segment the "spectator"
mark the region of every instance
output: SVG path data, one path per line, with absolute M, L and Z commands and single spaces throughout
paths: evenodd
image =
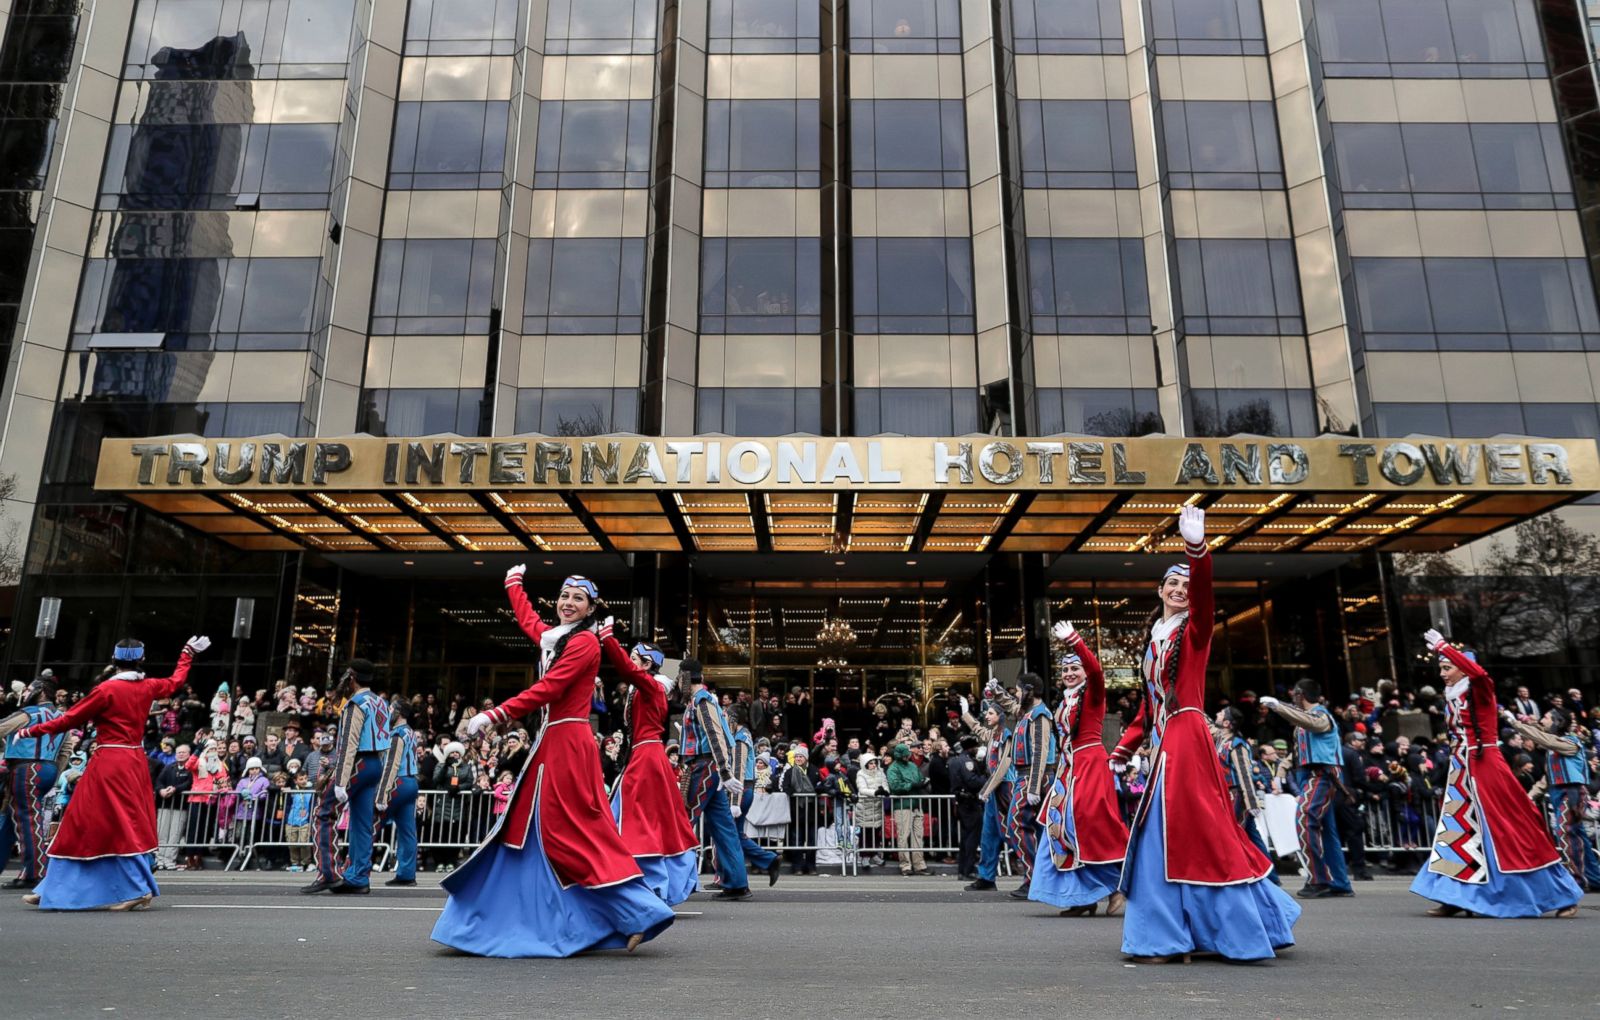
M 219 784 L 227 779 L 227 768 L 218 752 L 216 742 L 207 742 L 200 754 L 189 758 L 190 771 L 193 778 L 188 804 L 187 832 L 184 842 L 190 852 L 186 861 L 186 870 L 203 870 L 203 855 L 197 850 L 213 845 L 216 841 Z
M 902 875 L 926 875 L 928 871 L 922 850 L 923 844 L 923 814 L 918 797 L 928 787 L 928 779 L 911 759 L 910 748 L 904 743 L 896 743 L 893 750 L 893 761 L 887 771 L 887 781 L 892 798 L 896 848 Z
M 264 772 L 270 776 L 284 771 L 288 759 L 288 755 L 281 745 L 281 740 L 278 734 L 268 733 L 264 739 L 264 747 L 258 756 L 261 760 Z
M 884 802 L 882 798 L 888 794 L 888 784 L 885 772 L 880 766 L 879 759 L 873 753 L 862 756 L 860 768 L 856 776 L 857 800 L 855 810 L 856 824 L 860 830 L 860 849 L 869 855 L 866 863 L 872 867 L 880 867 L 884 862 L 880 849 L 883 845 Z
M 433 787 L 445 793 L 435 801 L 435 822 L 448 842 L 465 842 L 465 823 L 471 794 L 476 784 L 476 766 L 465 757 L 465 747 L 459 742 L 452 741 L 445 748 L 445 758 L 434 768 Z M 449 870 L 454 865 L 447 865 L 443 870 Z
M 155 779 L 158 831 L 158 850 L 156 856 L 156 870 L 175 870 L 177 855 L 185 840 L 187 814 L 184 797 L 193 784 L 193 776 L 187 764 L 192 752 L 188 744 L 176 746 L 172 762 L 163 766 Z
M 791 752 L 791 763 L 784 767 L 778 778 L 778 790 L 789 797 L 791 817 L 787 839 L 791 847 L 813 847 L 813 849 L 793 849 L 787 852 L 792 874 L 807 875 L 815 873 L 816 853 L 814 847 L 817 813 L 814 806 L 816 790 L 814 781 L 808 771 L 809 753 L 804 745 L 796 745 Z
M 233 842 L 242 847 L 248 847 L 261 837 L 259 827 L 265 812 L 265 804 L 270 788 L 270 782 L 265 773 L 260 757 L 251 757 L 246 761 L 241 778 L 236 788 L 236 808 L 230 828 Z
M 311 813 L 314 796 L 309 778 L 303 770 L 293 769 L 293 787 L 287 796 L 287 805 L 285 810 L 286 838 L 290 846 L 290 863 L 287 870 L 293 872 L 303 872 L 312 862 L 311 833 Z

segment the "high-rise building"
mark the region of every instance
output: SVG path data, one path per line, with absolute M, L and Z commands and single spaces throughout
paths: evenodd
M 1221 583 L 1213 682 L 1218 692 L 1265 691 L 1310 674 L 1337 690 L 1418 680 L 1417 634 L 1436 624 L 1539 685 L 1592 686 L 1600 679 L 1599 251 L 1600 105 L 1588 4 L 1502 0 L 13 0 L 0 16 L 0 314 L 4 568 L 13 673 L 42 658 L 70 677 L 92 676 L 117 638 L 133 632 L 158 649 L 200 629 L 226 635 L 235 598 L 255 599 L 255 626 L 238 657 L 245 685 L 325 683 L 336 658 L 362 653 L 403 689 L 492 696 L 526 681 L 530 649 L 499 601 L 499 572 L 522 560 L 541 595 L 574 571 L 593 576 L 631 633 L 704 660 L 724 685 L 807 691 L 850 708 L 899 692 L 923 708 L 995 671 L 1048 668 L 1048 622 L 1074 618 L 1125 677 L 1185 502 L 1209 507 Z M 42 598 L 63 599 L 56 636 L 32 636 Z

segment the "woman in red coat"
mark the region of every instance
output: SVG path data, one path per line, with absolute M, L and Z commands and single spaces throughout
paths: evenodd
M 631 745 L 628 759 L 612 797 L 611 808 L 624 843 L 643 873 L 647 885 L 670 906 L 686 901 L 698 888 L 698 841 L 690 823 L 683 795 L 661 740 L 667 724 L 669 694 L 675 684 L 672 679 L 656 672 L 665 660 L 659 647 L 641 642 L 628 654 L 611 634 L 613 619 L 607 618 L 601 629 L 602 650 L 606 659 L 632 687 L 624 712 L 631 725 Z
M 1214 626 L 1211 558 L 1205 538 L 1203 509 L 1185 506 L 1178 521 L 1189 562 L 1168 569 L 1160 589 L 1162 604 L 1142 664 L 1144 696 L 1140 713 L 1113 753 L 1113 762 L 1125 762 L 1146 738 L 1153 748 L 1150 779 L 1135 815 L 1120 883 L 1127 900 L 1122 949 L 1125 954 L 1147 962 L 1163 962 L 1198 951 L 1241 960 L 1272 958 L 1276 950 L 1293 944 L 1292 927 L 1300 914 L 1300 905 L 1267 879 L 1273 866 L 1233 820 L 1230 795 L 1216 755 L 1203 705 L 1209 648 Z
M 150 863 L 158 844 L 153 789 L 142 740 L 152 702 L 171 697 L 185 684 L 193 656 L 211 645 L 207 637 L 192 637 L 185 646 L 171 677 L 149 680 L 142 671 L 145 646 L 132 639 L 121 641 L 113 652 L 116 671 L 62 716 L 20 730 L 22 736 L 48 735 L 95 726 L 96 734 L 93 753 L 48 851 L 51 862 L 45 878 L 24 901 L 48 910 L 137 910 L 146 908 L 159 892 Z
M 1107 899 L 1107 916 L 1121 916 L 1126 899 L 1117 888 L 1129 832 L 1122 818 L 1102 737 L 1107 693 L 1100 663 L 1072 624 L 1063 620 L 1053 627 L 1054 637 L 1069 649 L 1061 670 L 1065 694 L 1055 716 L 1061 752 L 1059 771 L 1039 813 L 1045 824 L 1045 838 L 1040 841 L 1028 898 L 1063 908 L 1063 916 L 1094 916 L 1101 899 Z
M 510 794 L 509 804 L 479 849 L 442 883 L 450 897 L 431 935 L 435 941 L 473 955 L 504 957 L 564 957 L 588 950 L 634 947 L 669 927 L 675 915 L 642 881 L 641 872 L 619 836 L 605 796 L 598 749 L 588 719 L 601 650 L 593 620 L 599 591 L 590 579 L 574 576 L 564 580 L 555 608 L 560 624 L 552 627 L 540 619 L 522 588 L 523 565 L 506 574 L 506 589 L 518 623 L 539 648 L 539 678 L 534 685 L 500 705 L 471 718 L 468 736 L 519 717 L 537 715 L 533 746 Z
M 1411 885 L 1411 891 L 1438 903 L 1428 914 L 1443 917 L 1466 913 L 1495 917 L 1536 917 L 1553 910 L 1558 918 L 1575 917 L 1583 891 L 1565 868 L 1541 816 L 1514 777 L 1499 747 L 1499 711 L 1492 680 L 1471 652 L 1451 646 L 1437 630 L 1425 634 L 1428 647 L 1440 656 L 1440 676 L 1444 686 L 1451 754 L 1447 783 L 1430 857 Z

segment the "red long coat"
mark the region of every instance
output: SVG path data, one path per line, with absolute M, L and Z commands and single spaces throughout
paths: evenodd
M 1464 711 L 1451 713 L 1451 750 L 1464 755 L 1481 822 L 1488 829 L 1498 869 L 1505 873 L 1529 872 L 1559 862 L 1560 856 L 1536 807 L 1517 782 L 1499 746 L 1499 709 L 1492 679 L 1482 667 L 1459 650 L 1446 644 L 1436 649 L 1470 678 Z
M 699 844 L 688 817 L 678 780 L 659 737 L 665 726 L 669 708 L 666 693 L 653 675 L 635 665 L 615 639 L 608 636 L 601 644 L 606 659 L 634 689 L 630 710 L 633 742 L 630 756 L 621 778 L 621 806 L 620 835 L 633 857 L 672 856 L 697 848 Z
M 1214 597 L 1212 587 L 1212 557 L 1204 544 L 1187 548 L 1190 571 L 1188 623 L 1182 628 L 1182 643 L 1154 661 L 1146 660 L 1145 696 L 1141 710 L 1112 755 L 1124 760 L 1139 746 L 1152 722 L 1158 737 L 1150 783 L 1152 794 L 1159 779 L 1163 798 L 1165 870 L 1167 881 L 1203 885 L 1239 884 L 1265 878 L 1273 865 L 1250 841 L 1243 828 L 1235 822 L 1231 799 L 1203 709 L 1206 670 L 1214 624 Z M 1139 828 L 1147 816 L 1148 805 L 1142 805 L 1134 826 Z
M 53 858 L 83 860 L 154 853 L 158 844 L 153 789 L 143 743 L 144 726 L 153 701 L 173 696 L 186 681 L 193 656 L 185 648 L 171 677 L 156 680 L 131 672 L 120 673 L 103 682 L 63 715 L 25 729 L 29 735 L 45 735 L 96 726 L 96 744 L 84 773 L 77 784 L 48 855 Z
M 535 808 L 539 811 L 542 848 L 562 886 L 596 888 L 619 883 L 642 875 L 619 835 L 606 798 L 598 748 L 588 718 L 600 657 L 599 640 L 592 630 L 573 631 L 564 652 L 531 687 L 487 712 L 496 724 L 540 712 L 531 753 L 511 793 L 509 806 L 487 842 L 498 840 L 517 850 L 526 847 Z M 519 625 L 537 645 L 547 629 L 517 581 L 507 582 L 508 596 Z
M 1106 693 L 1102 667 L 1080 634 L 1073 635 L 1074 652 L 1081 658 L 1088 676 L 1079 700 L 1073 702 L 1070 697 L 1056 717 L 1063 750 L 1058 779 L 1070 796 L 1077 843 L 1072 869 L 1084 864 L 1110 864 L 1123 862 L 1129 833 L 1121 814 L 1103 739 L 1103 722 L 1106 709 Z

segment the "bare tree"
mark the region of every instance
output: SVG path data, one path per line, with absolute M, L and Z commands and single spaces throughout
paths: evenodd
M 21 524 L 13 520 L 6 524 L 0 536 L 0 586 L 14 586 L 20 584 L 23 562 L 22 546 L 23 541 Z M 0 475 L 0 505 L 11 499 L 17 488 L 16 475 Z
M 1479 605 L 1495 613 L 1497 652 L 1510 658 L 1556 654 L 1576 662 L 1600 640 L 1600 540 L 1571 526 L 1557 514 L 1546 514 L 1517 525 L 1510 547 L 1495 539 L 1485 560 L 1484 580 L 1487 590 Z

